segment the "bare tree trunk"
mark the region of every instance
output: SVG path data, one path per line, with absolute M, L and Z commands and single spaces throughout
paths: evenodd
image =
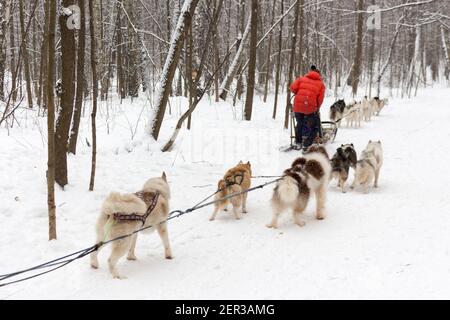
M 396 30 L 394 35 L 390 44 L 390 47 L 387 59 L 383 67 L 381 68 L 377 77 L 377 96 L 380 97 L 381 85 L 381 80 L 391 61 L 392 55 L 395 45 L 400 29 L 400 23 L 403 19 L 403 16 L 397 23 Z M 381 58 L 381 53 L 380 55 L 380 60 Z
M 23 65 L 24 66 L 26 86 L 28 101 L 28 107 L 31 108 L 33 107 L 33 99 L 31 87 L 30 64 L 29 65 L 27 42 L 27 35 L 25 31 L 25 16 L 23 4 L 23 0 L 19 0 L 19 6 L 20 26 L 22 39 L 21 44 L 22 42 Z
M 351 75 L 352 94 L 355 96 L 357 95 L 358 88 L 360 80 L 361 74 L 362 56 L 363 46 L 362 42 L 363 38 L 363 14 L 358 12 L 357 23 L 357 40 L 355 58 Z M 357 11 L 363 11 L 364 2 L 363 0 L 358 0 L 357 5 Z
M 447 43 L 448 36 L 446 36 L 446 32 L 443 26 L 441 24 L 440 29 L 441 35 L 442 47 L 444 51 L 445 60 L 446 64 L 446 74 L 447 80 L 450 73 L 450 47 Z
M 47 96 L 44 81 L 45 81 L 44 77 L 47 72 L 47 66 L 48 58 L 47 60 L 48 48 L 48 39 L 45 35 L 49 27 L 49 16 L 48 18 L 49 11 L 47 7 L 49 6 L 49 0 L 45 0 L 45 19 L 43 37 L 43 45 L 41 51 L 41 61 L 39 81 L 39 91 L 37 99 L 37 103 L 40 108 L 41 106 L 41 98 L 44 105 L 46 105 L 47 101 Z
M 56 145 L 56 158 L 55 179 L 58 184 L 63 187 L 68 184 L 68 178 L 67 157 L 69 133 L 72 117 L 74 105 L 74 93 L 75 71 L 76 52 L 75 45 L 75 30 L 68 27 L 67 22 L 70 17 L 62 12 L 59 17 L 59 23 L 61 35 L 61 56 L 62 90 L 60 102 L 60 106 L 56 123 L 55 141 Z M 74 4 L 72 0 L 63 0 L 62 5 L 66 8 Z
M 278 51 L 277 64 L 276 71 L 275 88 L 275 92 L 274 103 L 272 119 L 276 119 L 278 100 L 280 82 L 281 70 L 281 64 L 282 46 L 283 24 L 283 19 L 280 23 L 280 28 L 278 40 Z M 283 13 L 284 9 L 284 1 L 281 1 L 281 13 Z
M 96 148 L 97 144 L 96 135 L 96 117 L 97 109 L 98 89 L 97 70 L 97 66 L 95 28 L 95 17 L 93 5 L 93 0 L 89 0 L 89 21 L 91 45 L 91 65 L 92 73 L 93 95 L 92 93 L 93 106 L 91 115 L 92 133 L 92 151 L 91 170 L 89 188 L 90 192 L 94 190 L 95 179 L 96 165 Z
M 299 29 L 300 27 L 299 34 L 299 40 L 298 51 L 297 66 L 296 70 L 298 75 L 302 74 L 303 72 L 303 59 L 304 47 L 303 49 L 304 41 L 304 25 L 305 27 L 304 18 L 304 7 L 303 9 L 304 4 L 304 0 L 300 0 L 300 15 L 299 22 L 300 24 Z
M 174 131 L 171 137 L 167 143 L 166 142 L 161 151 L 164 152 L 170 151 L 181 129 L 184 122 L 195 109 L 207 90 L 210 88 L 214 80 L 215 75 L 220 69 L 228 59 L 230 54 L 230 50 L 221 63 L 217 67 L 213 74 L 205 85 L 204 89 L 199 96 L 196 95 L 193 103 L 191 107 L 182 115 L 178 121 Z M 197 78 L 198 80 L 198 75 Z
M 75 105 L 71 133 L 70 132 L 69 151 L 71 153 L 76 154 L 77 141 L 79 130 L 83 100 L 84 79 L 85 57 L 85 34 L 86 30 L 85 23 L 85 0 L 78 0 L 78 3 L 81 10 L 80 15 L 80 29 L 78 32 L 78 42 L 77 65 L 77 73 Z
M 117 30 L 117 86 L 121 99 L 126 99 L 125 78 L 124 72 L 123 53 L 124 49 L 123 40 L 123 35 L 121 19 L 121 11 L 120 9 L 122 5 L 122 0 L 117 2 L 117 15 L 118 13 L 117 22 L 118 25 Z
M 49 240 L 57 239 L 56 228 L 56 212 L 54 187 L 55 183 L 55 132 L 54 128 L 55 116 L 54 93 L 55 75 L 55 46 L 56 12 L 56 0 L 48 0 L 48 13 L 49 21 L 48 26 L 49 28 L 46 33 L 48 46 L 47 61 L 47 79 L 46 83 L 47 99 L 46 105 L 47 107 L 48 151 L 47 185 L 48 199 L 47 198 L 49 221 Z
M 12 100 L 14 103 L 17 99 L 17 95 L 16 84 L 17 74 L 16 61 L 15 59 L 16 55 L 15 46 L 16 46 L 15 42 L 14 21 L 14 15 L 15 14 L 11 13 L 10 20 L 10 45 L 9 43 L 10 49 L 10 66 L 12 82 L 11 83 Z M 11 11 L 13 11 L 14 7 L 13 9 L 14 4 L 12 2 L 11 7 Z
M 421 26 L 416 26 L 415 28 L 416 34 L 414 47 L 414 51 L 410 66 L 408 73 L 408 76 L 406 84 L 406 92 L 410 98 L 412 87 L 413 87 L 414 75 L 416 74 L 416 70 L 417 70 L 420 63 L 420 53 L 421 35 L 422 31 Z
M 194 84 L 195 78 L 193 67 L 193 42 L 192 23 L 186 30 L 186 72 L 187 92 L 188 90 L 189 109 L 191 108 L 194 101 L 195 92 L 194 88 Z M 190 130 L 192 118 L 190 113 L 188 118 L 187 129 Z
M 252 0 L 251 15 L 251 24 L 250 51 L 250 59 L 248 71 L 247 88 L 246 96 L 245 113 L 245 120 L 249 121 L 251 120 L 253 103 L 255 82 L 256 62 L 256 48 L 258 40 L 257 38 L 258 22 L 258 4 L 257 0 Z
M 0 100 L 3 101 L 5 100 L 4 83 L 6 67 L 6 43 L 7 23 L 7 19 L 10 18 L 6 16 L 9 11 L 10 1 L 8 0 L 2 0 L 0 3 Z
M 375 30 L 371 30 L 370 32 L 371 38 L 369 53 L 369 92 L 368 97 L 371 98 L 372 96 L 372 92 L 373 72 L 374 61 L 375 45 Z M 372 5 L 376 4 L 375 3 L 375 0 L 372 0 Z
M 294 27 L 291 46 L 291 50 L 290 63 L 287 75 L 287 83 L 286 87 L 287 91 L 286 100 L 286 104 L 284 124 L 284 128 L 288 130 L 289 122 L 289 117 L 292 107 L 290 96 L 291 96 L 290 87 L 291 82 L 292 84 L 293 78 L 293 74 L 295 66 L 295 57 L 296 47 L 298 32 L 298 22 L 300 11 L 300 1 L 297 1 L 295 13 L 294 23 Z
M 264 93 L 263 102 L 266 103 L 267 101 L 268 89 L 269 81 L 271 74 L 272 69 L 271 68 L 271 63 L 272 41 L 272 37 L 273 39 L 272 32 L 269 38 L 269 42 L 267 51 L 266 62 L 266 72 L 265 76 Z M 276 0 L 274 0 L 273 3 L 272 7 L 271 20 L 271 25 L 273 25 L 275 16 Z
M 193 1 L 186 0 L 184 5 L 181 11 L 177 26 L 171 44 L 166 60 L 159 86 L 157 90 L 155 103 L 156 107 L 156 116 L 153 124 L 151 127 L 151 134 L 156 141 L 158 138 L 165 112 L 171 88 L 172 83 L 183 45 L 184 39 L 184 30 L 189 27 L 197 5 L 200 0 L 191 0 Z
M 251 20 L 249 19 L 247 26 L 240 42 L 239 47 L 233 61 L 230 66 L 228 70 L 227 74 L 222 83 L 220 87 L 221 87 L 221 92 L 220 97 L 222 100 L 226 100 L 227 95 L 235 75 L 238 70 L 238 68 L 241 56 L 243 51 L 245 47 L 245 42 L 251 28 Z

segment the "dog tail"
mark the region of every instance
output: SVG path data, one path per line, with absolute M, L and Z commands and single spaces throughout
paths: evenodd
M 298 199 L 299 195 L 299 188 L 295 179 L 289 176 L 285 176 L 282 180 L 279 181 L 277 186 L 275 189 L 274 198 L 276 197 L 282 202 L 286 204 L 290 204 L 293 203 Z
M 134 194 L 123 194 L 116 192 L 111 192 L 108 196 L 103 202 L 102 211 L 104 214 L 109 216 L 115 213 L 132 214 L 145 214 L 147 208 L 145 203 Z
M 237 184 L 235 184 L 227 185 L 226 183 L 223 179 L 219 181 L 218 186 L 218 191 L 220 191 L 216 194 L 215 199 L 218 200 L 222 199 L 232 194 L 237 193 L 242 191 L 241 187 Z M 217 203 L 221 208 L 226 207 L 229 201 L 233 202 L 235 198 L 229 198 L 231 199 L 226 199 L 222 200 Z

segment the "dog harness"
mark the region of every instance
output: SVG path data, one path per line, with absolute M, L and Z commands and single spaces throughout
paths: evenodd
M 145 192 L 141 191 L 134 194 L 140 199 L 147 205 L 147 209 L 144 215 L 142 215 L 135 213 L 130 214 L 122 213 L 114 213 L 113 216 L 114 219 L 120 221 L 141 221 L 143 226 L 146 220 L 155 208 L 157 204 L 159 196 L 159 193 Z
M 244 172 L 242 171 L 238 174 L 236 174 L 230 177 L 228 178 L 231 178 L 232 177 L 233 181 L 229 181 L 228 179 L 225 179 L 226 186 L 228 187 L 232 185 L 241 185 L 243 183 L 244 177 Z M 240 178 L 240 183 L 239 181 L 238 183 L 236 178 Z

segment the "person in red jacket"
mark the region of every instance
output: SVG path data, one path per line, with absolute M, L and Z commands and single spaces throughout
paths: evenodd
M 324 99 L 325 91 L 325 86 L 322 80 L 319 70 L 313 64 L 308 74 L 295 80 L 290 87 L 291 92 L 295 94 L 295 97 L 293 109 L 297 121 L 296 142 L 299 147 L 305 149 L 309 147 L 312 144 L 319 133 L 320 122 L 319 111 Z

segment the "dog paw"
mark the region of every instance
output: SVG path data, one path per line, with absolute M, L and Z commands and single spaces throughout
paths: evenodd
M 266 227 L 269 228 L 277 229 L 277 226 L 272 224 L 267 224 Z
M 133 254 L 134 255 L 129 255 L 127 256 L 127 260 L 129 260 L 133 261 L 137 260 L 137 257 Z
M 91 263 L 90 266 L 91 264 L 91 268 L 96 269 L 98 269 L 99 265 L 98 267 L 98 264 Z
M 316 219 L 319 220 L 324 220 L 325 218 L 325 216 L 321 215 L 319 216 L 317 216 Z
M 216 219 L 211 217 L 209 220 L 210 221 L 214 221 Z
M 303 227 L 307 224 L 303 221 L 297 221 L 296 224 L 301 227 Z
M 113 279 L 123 280 L 128 278 L 126 276 L 122 276 L 117 274 L 115 275 L 113 275 Z
M 171 259 L 175 258 L 171 255 L 167 255 L 166 254 L 165 259 L 169 260 L 173 260 Z

